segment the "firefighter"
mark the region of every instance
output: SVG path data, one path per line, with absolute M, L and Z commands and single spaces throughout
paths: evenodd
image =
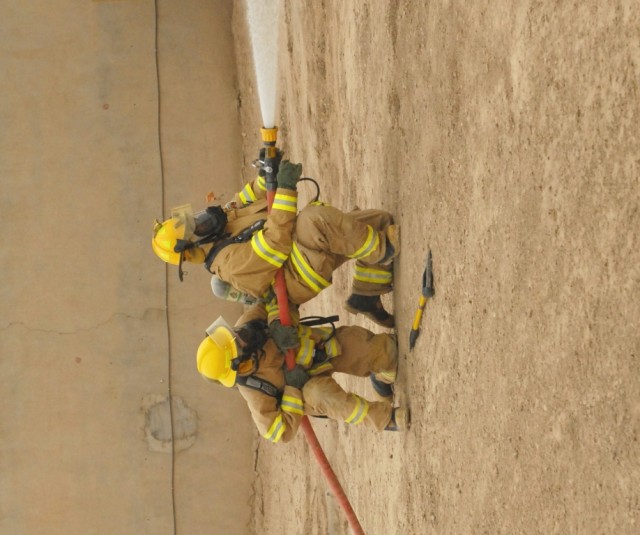
M 391 291 L 393 277 L 392 262 L 399 252 L 399 228 L 389 213 L 381 210 L 356 210 L 346 213 L 321 202 L 313 202 L 297 213 L 297 183 L 301 176 L 303 166 L 283 160 L 277 178 L 278 184 L 271 212 L 267 215 L 265 179 L 260 176 L 245 186 L 226 207 L 212 206 L 194 215 L 188 206 L 175 208 L 171 218 L 162 223 L 156 221 L 152 241 L 153 250 L 163 261 L 179 266 L 179 275 L 182 281 L 182 265 L 184 261 L 203 264 L 208 271 L 240 293 L 262 300 L 273 283 L 275 272 L 283 266 L 289 300 L 296 306 L 307 302 L 332 283 L 332 272 L 350 259 L 356 260 L 351 294 L 344 305 L 352 313 L 365 315 L 381 326 L 390 328 L 394 326 L 394 317 L 383 308 L 380 296 Z
M 371 401 L 353 393 L 345 392 L 332 376 L 336 372 L 365 377 L 371 374 L 379 381 L 389 386 L 396 380 L 397 348 L 395 336 L 391 334 L 377 334 L 358 326 L 326 327 L 309 327 L 302 323 L 298 324 L 298 345 L 295 369 L 285 369 L 283 356 L 278 337 L 274 337 L 267 324 L 265 307 L 255 306 L 248 309 L 232 328 L 221 317 L 207 329 L 207 334 L 197 350 L 197 369 L 204 378 L 229 387 L 236 386 L 248 405 L 254 422 L 262 436 L 272 442 L 289 442 L 295 435 L 303 415 L 325 417 L 353 425 L 361 425 L 372 430 L 404 431 L 410 426 L 409 409 L 393 406 L 392 397 L 381 397 L 379 401 Z

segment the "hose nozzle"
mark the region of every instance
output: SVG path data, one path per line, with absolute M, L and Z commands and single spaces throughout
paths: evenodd
M 277 187 L 277 179 L 276 181 L 280 160 L 282 155 L 276 146 L 277 134 L 278 128 L 274 126 L 270 128 L 262 127 L 261 132 L 262 139 L 264 143 L 264 158 L 263 169 L 265 174 L 267 192 L 274 192 Z
M 277 140 L 277 136 L 278 128 L 276 127 L 269 128 L 261 127 L 261 133 L 262 139 L 266 146 L 274 146 Z

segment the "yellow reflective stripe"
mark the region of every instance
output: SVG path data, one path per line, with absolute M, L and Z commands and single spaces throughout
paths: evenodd
M 361 423 L 364 419 L 368 413 L 369 407 L 368 402 L 364 399 L 354 394 L 352 394 L 356 402 L 356 404 L 351 414 L 345 421 L 347 423 L 356 425 Z
M 278 414 L 268 431 L 262 436 L 265 438 L 275 443 L 279 441 L 286 428 L 286 424 L 282 419 L 282 415 Z
M 302 399 L 298 398 L 292 396 L 284 395 L 281 402 L 281 409 L 286 412 L 295 414 L 304 415 L 304 405 Z
M 379 244 L 379 237 L 378 233 L 374 231 L 370 225 L 367 225 L 368 230 L 368 234 L 366 239 L 363 245 L 353 254 L 348 256 L 348 257 L 357 259 L 361 259 L 371 254 L 374 250 L 378 248 Z
M 259 189 L 263 191 L 266 191 L 266 178 L 264 177 L 258 176 L 256 180 L 256 184 Z
M 359 281 L 377 284 L 381 284 L 386 285 L 392 282 L 393 275 L 391 271 L 371 268 L 366 268 L 362 266 L 356 266 L 354 276 L 355 279 Z
M 294 267 L 299 274 L 311 289 L 318 293 L 332 284 L 327 281 L 313 270 L 306 260 L 304 258 L 294 241 L 291 258 Z
M 251 241 L 251 245 L 254 252 L 263 259 L 276 267 L 280 268 L 287 259 L 287 255 L 273 248 L 268 244 L 263 235 L 264 231 L 261 230 L 254 234 Z
M 276 193 L 272 206 L 272 209 L 277 209 L 283 211 L 287 211 L 295 213 L 297 212 L 297 197 L 278 193 Z
M 329 340 L 329 341 L 325 343 L 325 350 L 328 356 L 332 358 L 338 356 L 340 353 L 340 349 L 338 345 L 337 339 L 334 337 Z
M 308 370 L 308 374 L 311 376 L 315 376 L 324 373 L 333 369 L 333 365 L 329 362 L 326 362 L 319 365 Z
M 250 184 L 246 184 L 239 194 L 239 197 L 243 205 L 252 204 L 257 198 Z
M 267 312 L 267 317 L 270 324 L 272 321 L 280 318 L 280 310 L 278 307 L 278 301 L 276 298 L 276 296 L 271 293 L 271 288 L 261 295 L 265 306 L 264 307 Z
M 313 356 L 313 352 L 315 345 L 311 339 L 312 338 L 304 338 L 300 337 L 300 347 L 297 353 L 296 358 L 296 362 L 305 366 L 306 367 L 311 363 Z
M 271 301 L 265 304 L 265 308 L 267 312 L 268 316 L 275 312 L 276 313 L 279 311 L 276 299 Z
M 312 336 L 312 328 L 308 326 L 303 324 L 299 324 L 298 327 L 298 333 L 300 338 L 304 338 L 302 337 L 308 338 Z
M 335 336 L 326 341 L 325 344 L 325 351 L 329 357 L 333 358 L 340 354 L 340 346 Z M 317 327 L 316 329 L 328 337 L 333 333 L 333 329 L 330 327 Z
M 277 300 L 274 296 L 269 302 L 265 303 L 265 309 L 267 313 L 268 317 L 268 322 L 270 323 L 274 320 L 279 318 L 279 308 L 277 302 Z
M 375 375 L 384 379 L 388 382 L 390 383 L 394 383 L 396 379 L 396 372 L 394 371 L 382 371 L 384 372 L 379 372 Z
M 272 323 L 273 321 L 281 319 L 280 318 L 280 313 L 279 309 L 276 305 L 275 307 L 271 307 L 268 312 L 268 323 Z

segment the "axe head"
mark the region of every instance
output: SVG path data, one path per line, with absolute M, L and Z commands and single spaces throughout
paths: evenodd
M 423 273 L 422 284 L 422 294 L 426 297 L 433 297 L 435 294 L 432 265 L 432 254 L 430 249 L 428 250 L 425 269 Z

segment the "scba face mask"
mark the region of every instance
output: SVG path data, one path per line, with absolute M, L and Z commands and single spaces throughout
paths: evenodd
M 179 280 L 183 280 L 184 272 L 181 265 L 186 260 L 192 263 L 203 263 L 206 258 L 201 246 L 218 241 L 226 236 L 225 231 L 227 220 L 226 212 L 219 206 L 212 206 L 193 215 L 190 204 L 173 209 L 171 222 L 176 229 L 184 229 L 181 233 L 183 237 L 177 239 L 173 251 L 179 255 L 178 268 Z
M 223 237 L 227 221 L 227 216 L 223 209 L 219 206 L 211 206 L 204 210 L 199 212 L 194 215 L 194 234 L 201 239 L 210 238 L 213 242 Z

